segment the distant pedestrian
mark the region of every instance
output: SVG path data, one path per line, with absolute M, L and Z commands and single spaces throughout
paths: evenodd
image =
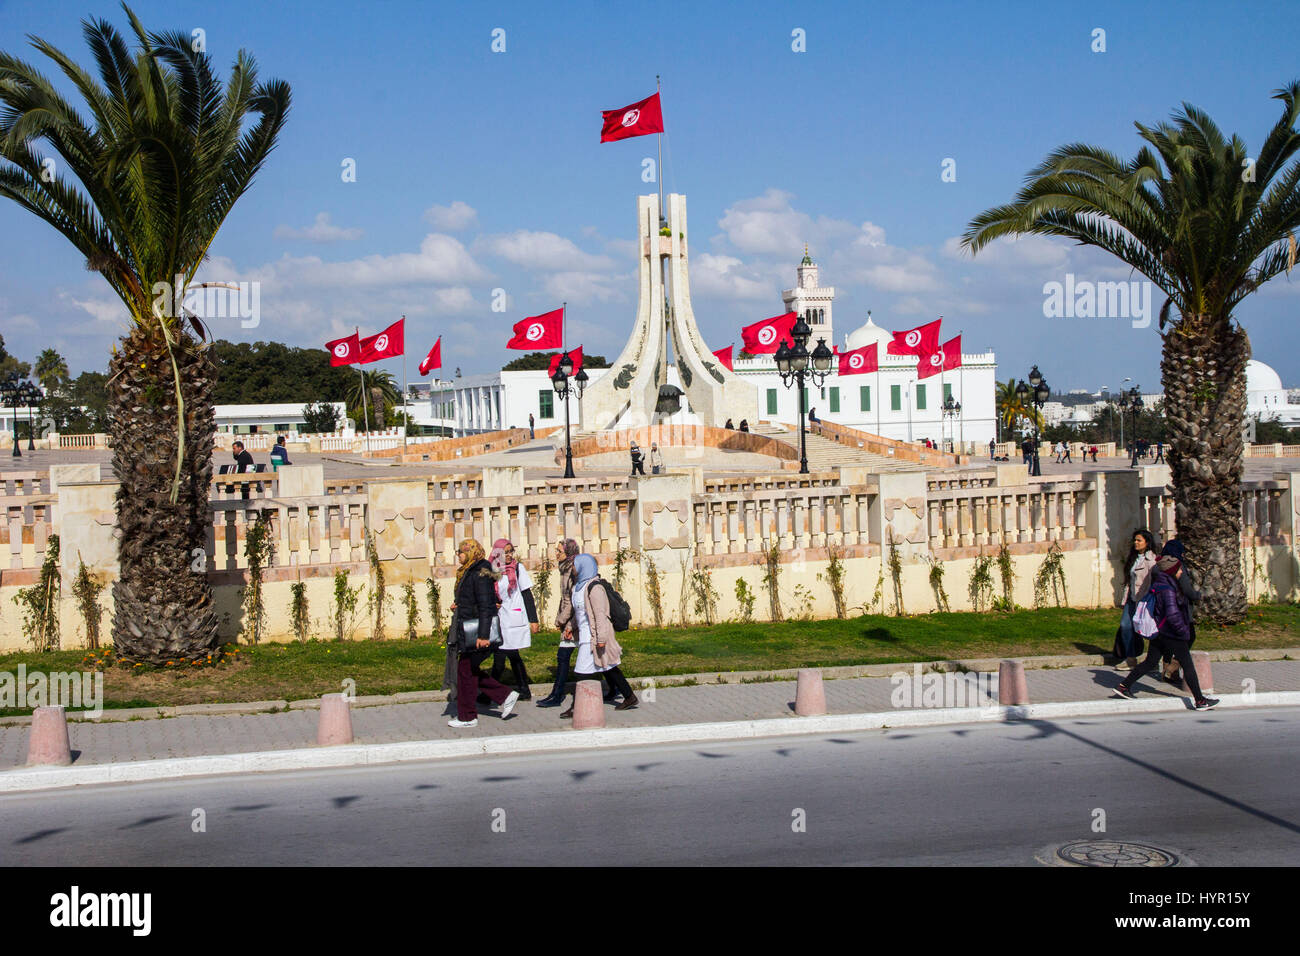
M 525 666 L 518 652 L 531 645 L 531 635 L 540 629 L 534 597 L 531 590 L 532 582 L 527 571 L 516 559 L 514 546 L 507 538 L 495 540 L 490 559 L 494 574 L 499 575 L 496 581 L 497 599 L 500 603 L 497 611 L 502 640 L 500 647 L 494 650 L 491 677 L 500 682 L 507 660 L 511 663 L 520 700 L 531 700 L 530 684 Z
M 739 432 L 749 432 L 750 430 L 749 425 L 747 419 L 742 419 L 739 425 Z
M 631 469 L 632 468 L 631 474 L 634 476 L 638 474 L 645 476 L 644 463 L 644 457 L 637 442 L 633 441 L 630 444 Z
M 996 440 L 991 438 L 989 444 L 990 457 L 991 461 L 996 459 Z
M 573 559 L 580 554 L 580 546 L 572 538 L 556 543 L 555 552 L 556 565 L 559 572 L 559 606 L 555 622 L 556 629 L 560 632 L 560 640 L 557 650 L 556 680 L 550 693 L 536 704 L 540 707 L 557 707 L 564 701 L 572 656 L 576 646 L 574 638 L 571 592 L 574 581 L 573 570 Z
M 817 417 L 815 407 L 809 408 L 808 417 L 808 421 L 813 424 L 820 423 L 820 419 Z
M 241 441 L 235 440 L 232 445 L 232 452 L 234 460 L 234 472 L 239 473 L 254 472 L 255 468 L 254 460 Z M 250 483 L 244 481 L 241 485 L 241 498 L 247 501 L 250 497 Z
M 652 474 L 657 475 L 661 473 L 664 465 L 662 453 L 657 444 L 652 442 L 649 457 Z
M 530 440 L 535 439 L 535 422 L 534 415 L 530 412 L 528 422 L 529 420 Z
M 1190 607 L 1177 582 L 1185 572 L 1179 559 L 1170 554 L 1159 557 L 1151 573 L 1150 590 L 1153 600 L 1153 615 L 1160 628 L 1151 639 L 1149 653 L 1116 688 L 1117 696 L 1133 699 L 1132 689 L 1137 680 L 1158 666 L 1162 655 L 1168 654 L 1177 659 L 1188 688 L 1192 692 L 1195 710 L 1207 710 L 1219 704 L 1218 699 L 1204 697 L 1189 653 L 1193 635 L 1190 623 Z
M 1064 463 L 1072 463 L 1071 452 L 1071 447 L 1070 443 L 1062 442 L 1063 460 Z
M 1160 463 L 1164 462 L 1163 449 L 1163 441 L 1159 439 L 1156 443 L 1156 450 L 1155 463 Z
M 735 427 L 731 418 L 728 418 L 725 423 L 724 428 L 730 430 L 734 430 Z
M 274 469 L 292 464 L 287 455 L 286 436 L 281 435 L 277 437 L 277 442 L 273 447 L 270 454 L 271 463 Z
M 1114 650 L 1116 658 L 1122 658 L 1122 662 L 1115 664 L 1117 670 L 1130 669 L 1137 665 L 1136 657 L 1142 650 L 1142 637 L 1135 630 L 1133 619 L 1138 603 L 1146 599 L 1151 583 L 1151 574 L 1156 562 L 1156 541 L 1149 530 L 1142 528 L 1134 532 L 1132 548 L 1125 560 L 1125 588 L 1122 606 L 1123 610 Z
M 457 717 L 448 722 L 452 728 L 468 728 L 477 726 L 476 699 L 480 690 L 493 702 L 501 705 L 501 718 L 508 717 L 520 696 L 480 670 L 481 663 L 490 654 L 492 622 L 498 617 L 492 567 L 486 559 L 482 545 L 473 539 L 465 539 L 456 550 L 459 563 L 453 594 L 455 599 L 450 609 L 457 614 L 456 638 L 459 650 L 456 702 Z M 472 633 L 466 634 L 468 624 Z
M 1021 447 L 1023 459 L 1023 464 L 1028 465 L 1032 464 L 1032 458 L 1034 451 L 1034 444 L 1031 438 L 1027 437 L 1022 440 Z
M 1089 448 L 1093 463 L 1097 462 L 1098 449 L 1096 445 L 1093 445 Z M 1087 457 L 1085 454 L 1085 459 Z
M 595 558 L 588 554 L 580 554 L 574 560 L 575 581 L 571 594 L 574 620 L 577 626 L 577 659 L 575 665 L 575 676 L 578 681 L 598 679 L 603 675 L 609 680 L 612 690 L 621 693 L 624 699 L 614 709 L 621 711 L 636 707 L 639 701 L 619 667 L 622 650 L 616 638 L 610 615 L 608 594 L 600 578 Z M 559 715 L 566 718 L 573 716 L 573 705 Z

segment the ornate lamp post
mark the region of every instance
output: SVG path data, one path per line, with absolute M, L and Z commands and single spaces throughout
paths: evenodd
M 26 399 L 29 423 L 29 436 L 28 451 L 35 451 L 34 438 L 34 427 L 32 409 L 33 404 L 40 403 L 44 397 L 42 392 L 39 387 L 29 384 Z
M 563 399 L 565 407 L 565 424 L 566 462 L 564 478 L 575 478 L 572 463 L 572 450 L 571 443 L 569 397 L 571 393 L 576 393 L 579 401 L 588 380 L 587 373 L 581 369 L 575 377 L 573 373 L 574 363 L 569 353 L 565 352 L 558 365 L 557 370 L 552 377 L 553 388 L 557 396 Z
M 12 374 L 9 378 L 0 383 L 0 405 L 9 407 L 13 414 L 13 442 L 12 457 L 21 457 L 21 452 L 18 435 L 18 408 L 23 405 L 28 405 L 30 429 L 30 403 L 40 396 L 40 392 L 30 383 Z M 31 444 L 29 435 L 29 448 L 34 449 L 34 444 Z
M 1138 386 L 1134 385 L 1128 393 L 1128 406 L 1131 410 L 1133 418 L 1132 429 L 1132 436 L 1133 450 L 1130 467 L 1136 467 L 1138 462 L 1138 416 L 1144 406 Z
M 797 390 L 799 413 L 801 474 L 809 473 L 806 454 L 806 438 L 804 390 L 806 381 L 811 381 L 814 386 L 819 387 L 824 383 L 833 359 L 833 352 L 826 346 L 824 338 L 820 338 L 817 346 L 810 354 L 806 347 L 812 331 L 801 316 L 790 331 L 794 341 L 793 348 L 783 339 L 775 356 L 775 361 L 785 387 L 794 386 Z
M 952 431 L 952 422 L 960 415 L 962 406 L 960 402 L 954 400 L 950 394 L 945 399 L 941 407 L 945 421 L 949 423 L 948 429 L 950 436 Z
M 1022 379 L 1016 387 L 1016 393 L 1022 405 L 1031 404 L 1041 413 L 1041 409 L 1050 398 L 1050 388 L 1035 364 L 1029 375 L 1029 386 Z M 1039 415 L 1034 419 L 1034 445 L 1030 465 L 1030 476 L 1041 476 L 1039 450 L 1040 442 Z

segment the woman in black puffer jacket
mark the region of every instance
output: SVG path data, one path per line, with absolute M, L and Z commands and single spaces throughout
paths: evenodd
M 460 644 L 456 701 L 458 717 L 448 722 L 451 727 L 472 727 L 477 725 L 476 699 L 480 690 L 501 707 L 501 718 L 508 717 L 519 695 L 480 670 L 481 663 L 492 652 L 489 638 L 492 622 L 498 617 L 494 574 L 481 545 L 474 539 L 465 539 L 456 551 L 461 564 L 457 572 L 452 609 L 456 614 L 457 623 L 453 635 Z M 478 621 L 478 640 L 473 648 L 465 650 L 463 621 Z

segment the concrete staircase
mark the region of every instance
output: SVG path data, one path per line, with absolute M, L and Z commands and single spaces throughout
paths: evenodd
M 808 431 L 806 435 L 806 451 L 810 471 L 830 470 L 840 466 L 857 466 L 870 468 L 873 472 L 886 472 L 915 470 L 919 467 L 915 462 L 899 461 L 892 457 L 841 444 Z M 798 430 L 789 430 L 770 425 L 759 425 L 753 428 L 755 432 L 789 444 L 797 450 L 799 442 Z

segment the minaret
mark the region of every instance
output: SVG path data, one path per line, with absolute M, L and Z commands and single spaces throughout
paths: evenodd
M 798 267 L 796 288 L 783 291 L 782 297 L 787 311 L 799 313 L 813 330 L 809 348 L 813 347 L 819 338 L 826 338 L 828 347 L 833 346 L 832 302 L 835 294 L 834 287 L 819 287 L 819 268 L 810 256 L 807 245 L 805 245 L 805 254 Z

